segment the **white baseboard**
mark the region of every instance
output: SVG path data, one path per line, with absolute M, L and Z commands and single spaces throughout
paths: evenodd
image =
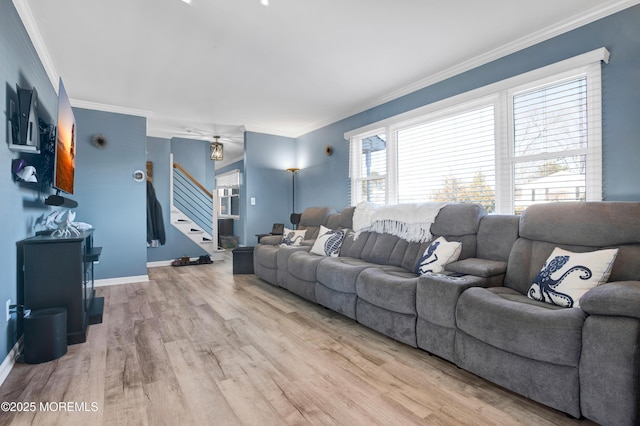
M 166 261 L 161 261 L 147 262 L 147 268 L 158 267 L 167 266 L 171 266 L 172 260 L 164 260 Z
M 19 344 L 19 340 L 9 352 L 0 366 L 0 386 L 3 384 L 15 364 L 15 359 L 18 354 Z
M 140 275 L 138 276 L 121 277 L 115 278 L 104 279 L 94 280 L 94 287 L 101 287 L 106 286 L 127 284 L 143 282 L 149 282 L 149 275 Z

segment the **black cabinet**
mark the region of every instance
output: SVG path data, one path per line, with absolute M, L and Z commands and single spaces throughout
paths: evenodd
M 224 219 L 218 219 L 218 246 L 224 247 L 223 246 L 221 237 L 226 236 L 234 236 L 234 224 L 233 219 L 226 218 Z
M 36 310 L 57 307 L 67 308 L 67 344 L 86 342 L 87 328 L 89 324 L 101 322 L 104 299 L 95 297 L 93 266 L 100 256 L 101 247 L 93 247 L 93 231 L 86 231 L 76 237 L 58 238 L 46 235 L 40 235 L 17 242 L 18 278 L 18 304 L 24 306 L 25 310 Z M 21 332 L 21 325 L 17 330 Z

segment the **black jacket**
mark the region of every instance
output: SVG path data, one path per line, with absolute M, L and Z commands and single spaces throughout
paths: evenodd
M 147 181 L 147 241 L 150 245 L 153 240 L 158 240 L 162 246 L 166 243 L 166 238 L 163 220 L 162 208 L 156 197 L 154 188 L 151 182 Z

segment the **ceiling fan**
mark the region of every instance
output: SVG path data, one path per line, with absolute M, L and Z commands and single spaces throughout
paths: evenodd
M 214 130 L 213 132 L 190 128 L 186 128 L 183 132 L 179 132 L 174 136 L 183 137 L 190 139 L 205 140 L 210 142 L 210 159 L 219 162 L 224 160 L 224 144 L 231 144 L 242 147 L 244 143 L 244 134 L 231 135 L 233 134 L 222 135 Z M 237 151 L 237 147 L 236 149 L 233 151 Z
M 185 128 L 183 132 L 179 132 L 174 135 L 180 137 L 191 139 L 195 139 L 229 143 L 244 144 L 244 137 L 241 133 L 240 135 L 224 134 L 222 132 L 201 130 L 192 128 Z

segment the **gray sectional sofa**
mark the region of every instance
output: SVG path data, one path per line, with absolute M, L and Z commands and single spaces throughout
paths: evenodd
M 344 315 L 389 337 L 439 356 L 471 372 L 513 391 L 578 418 L 582 416 L 601 424 L 640 425 L 640 203 L 612 202 L 590 203 L 544 203 L 529 207 L 521 216 L 489 215 L 478 205 L 450 204 L 441 209 L 431 229 L 432 235 L 463 243 L 459 261 L 448 264 L 444 274 L 416 276 L 413 269 L 429 243 L 411 243 L 392 235 L 366 231 L 354 238 L 353 230 L 348 231 L 338 257 L 326 257 L 309 253 L 321 225 L 334 229 L 352 229 L 353 206 L 339 213 L 328 207 L 306 209 L 300 223 L 308 232 L 300 247 L 279 247 L 280 237 L 266 237 L 254 248 L 254 269 L 258 277 Z M 590 289 L 580 300 L 580 307 L 565 308 L 527 298 L 528 288 L 555 247 L 577 252 L 589 252 L 603 248 L 619 248 L 608 283 Z

